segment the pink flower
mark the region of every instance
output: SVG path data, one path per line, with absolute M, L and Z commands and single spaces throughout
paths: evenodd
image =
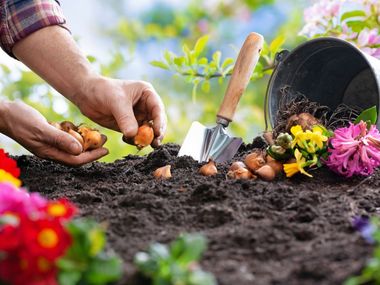
M 20 188 L 20 189 L 8 183 L 0 183 L 0 215 L 7 213 L 11 213 L 23 215 L 28 215 L 40 212 L 46 207 L 47 201 L 37 193 L 33 193 L 29 194 L 25 189 Z
M 348 127 L 336 129 L 333 136 L 328 143 L 333 147 L 328 148 L 329 156 L 326 165 L 333 171 L 346 177 L 350 177 L 354 175 L 361 175 L 366 176 L 371 175 L 378 166 L 380 166 L 380 134 L 375 125 L 372 125 L 369 131 L 365 122 L 362 121 L 358 124 L 352 124 Z
M 358 42 L 359 47 L 372 46 L 380 44 L 380 38 L 379 31 L 377 28 L 370 30 L 366 28 L 367 29 L 363 29 L 359 34 L 357 42 Z

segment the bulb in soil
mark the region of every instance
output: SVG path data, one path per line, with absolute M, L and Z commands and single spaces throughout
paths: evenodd
M 172 177 L 171 172 L 171 165 L 168 165 L 161 167 L 157 169 L 153 172 L 154 177 L 157 179 L 168 179 Z
M 71 122 L 67 121 L 62 121 L 60 125 L 62 129 L 63 130 L 67 132 L 69 132 L 69 130 L 72 130 L 77 131 L 77 127 Z
M 81 145 L 84 146 L 84 141 L 82 136 L 77 132 L 71 129 L 69 129 L 68 134 L 69 134 L 75 138 L 78 142 L 80 142 Z
M 275 171 L 272 167 L 268 165 L 264 165 L 255 172 L 260 178 L 266 181 L 271 181 L 275 179 L 276 175 Z
M 248 168 L 248 169 L 254 172 L 255 171 L 264 165 L 265 165 L 265 161 L 264 157 L 261 152 L 254 152 L 246 156 L 244 163 Z
M 274 161 L 270 161 L 265 164 L 268 165 L 274 170 L 276 175 L 277 175 L 283 171 L 283 164 L 280 162 L 276 160 L 272 160 Z
M 273 132 L 271 131 L 266 131 L 263 133 L 263 137 L 269 146 L 274 145 L 274 143 Z
M 229 169 L 229 171 L 233 171 L 232 172 L 238 169 L 242 168 L 246 168 L 246 166 L 243 162 L 239 161 L 233 163 L 232 164 Z
M 146 122 L 141 126 L 139 127 L 137 135 L 134 138 L 134 143 L 139 150 L 143 149 L 144 147 L 149 146 L 152 142 L 154 138 L 154 131 L 152 127 L 153 127 L 153 121 L 148 121 L 150 122 Z
M 301 113 L 297 115 L 293 115 L 288 119 L 286 127 L 286 130 L 289 134 L 291 127 L 292 127 L 296 125 L 300 125 L 304 131 L 309 130 L 311 130 L 314 125 L 318 125 L 321 122 L 312 115 L 308 113 Z
M 217 170 L 216 166 L 214 162 L 210 160 L 209 162 L 201 167 L 199 171 L 203 176 L 211 176 L 216 175 L 218 171 Z
M 258 177 L 254 175 L 245 167 L 241 167 L 232 171 L 230 170 L 227 174 L 227 176 L 233 179 L 237 179 L 246 180 L 252 179 L 254 180 Z
M 83 148 L 84 151 L 93 149 L 100 148 L 102 143 L 102 140 L 101 135 L 98 131 L 94 131 L 94 130 L 92 131 L 88 131 L 84 137 L 84 141 Z

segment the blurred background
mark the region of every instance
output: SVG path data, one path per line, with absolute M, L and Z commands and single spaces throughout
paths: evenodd
M 168 117 L 168 129 L 164 142 L 181 143 L 193 120 L 199 120 L 203 123 L 212 125 L 228 81 L 228 77 L 211 80 L 207 80 L 207 84 L 198 84 L 199 79 L 189 76 L 182 76 L 171 69 L 167 70 L 151 65 L 152 61 L 162 60 L 165 51 L 181 54 L 184 43 L 191 48 L 202 35 L 209 35 L 209 40 L 203 52 L 205 58 L 211 58 L 218 51 L 222 58 L 236 58 L 238 50 L 249 32 L 254 31 L 262 33 L 268 43 L 280 36 L 280 45 L 290 50 L 305 39 L 297 36 L 303 25 L 303 10 L 311 2 L 294 0 L 149 0 L 129 1 L 111 0 L 107 1 L 97 0 L 63 1 L 61 4 L 72 32 L 81 48 L 98 71 L 107 76 L 135 80 L 146 80 L 153 84 L 165 103 Z M 83 117 L 74 106 L 21 64 L 0 52 L 1 73 L 0 86 L 0 98 L 21 99 L 37 109 L 50 121 L 70 120 L 77 124 L 85 122 L 109 136 L 106 146 L 110 149 L 110 154 L 102 160 L 110 162 L 131 153 L 136 154 L 136 148 L 129 146 L 122 142 L 120 134 L 100 127 Z M 235 120 L 230 129 L 233 134 L 242 137 L 247 144 L 264 129 L 263 101 L 270 74 L 268 70 L 251 82 L 239 105 Z M 12 154 L 28 153 L 25 149 L 4 136 L 0 136 L 0 145 Z M 144 154 L 152 149 L 148 149 L 138 153 Z M 196 90 L 193 85 L 199 85 Z M 272 60 L 268 58 L 267 63 Z

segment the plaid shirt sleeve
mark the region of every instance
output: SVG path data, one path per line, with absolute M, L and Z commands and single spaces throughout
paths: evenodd
M 10 55 L 14 57 L 12 53 L 12 48 L 17 42 L 38 30 L 45 27 L 53 25 L 58 25 L 68 29 L 66 25 L 66 21 L 58 1 L 52 0 L 0 0 L 0 44 L 2 49 Z

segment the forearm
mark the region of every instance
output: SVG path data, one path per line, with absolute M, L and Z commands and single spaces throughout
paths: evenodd
M 59 92 L 74 103 L 78 105 L 83 95 L 87 93 L 88 83 L 97 77 L 86 57 L 82 54 L 74 40 L 68 31 L 59 26 L 51 26 L 41 29 L 15 44 L 12 51 L 17 58 L 45 80 Z

